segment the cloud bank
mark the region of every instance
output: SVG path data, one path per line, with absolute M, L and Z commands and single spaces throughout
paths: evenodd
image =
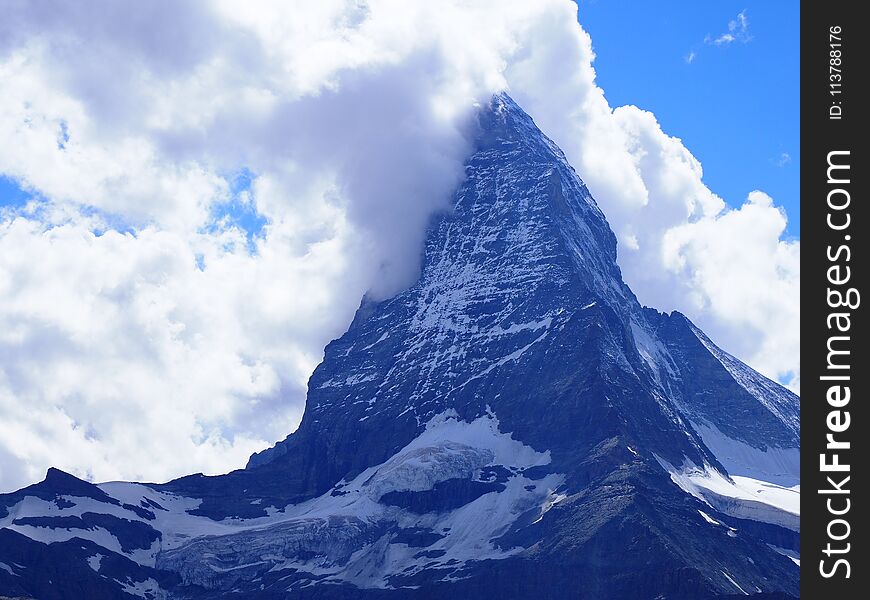
M 612 108 L 595 82 L 591 40 L 577 22 L 576 5 L 567 0 L 463 2 L 337 1 L 296 4 L 256 1 L 113 3 L 114 2 L 8 1 L 0 27 L 0 173 L 31 193 L 29 202 L 0 209 L 0 491 L 38 480 L 50 464 L 96 480 L 124 478 L 161 480 L 195 471 L 215 473 L 242 466 L 248 455 L 292 432 L 302 415 L 306 380 L 327 343 L 346 328 L 363 292 L 387 297 L 415 278 L 426 219 L 447 205 L 469 150 L 467 126 L 475 104 L 506 88 L 564 150 L 589 186 L 619 236 L 620 267 L 643 303 L 687 313 L 721 345 L 770 375 L 798 383 L 799 242 L 784 240 L 785 215 L 766 194 L 754 190 L 739 209 L 730 209 L 703 184 L 701 167 L 680 140 L 663 133 L 653 114 L 632 106 Z

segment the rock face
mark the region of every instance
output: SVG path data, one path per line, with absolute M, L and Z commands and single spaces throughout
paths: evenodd
M 247 468 L 218 477 L 190 476 L 164 484 L 109 483 L 96 486 L 53 470 L 44 482 L 0 498 L 0 595 L 47 598 L 99 598 L 461 598 L 696 599 L 756 594 L 761 598 L 787 598 L 799 595 L 799 398 L 719 349 L 684 316 L 643 308 L 623 281 L 616 263 L 616 240 L 594 200 L 561 152 L 506 95 L 480 110 L 476 145 L 451 211 L 434 219 L 427 237 L 419 282 L 392 298 L 378 302 L 364 299 L 347 333 L 327 346 L 324 360 L 311 377 L 305 416 L 298 430 L 272 448 L 251 457 Z M 46 564 L 59 574 L 49 585 Z

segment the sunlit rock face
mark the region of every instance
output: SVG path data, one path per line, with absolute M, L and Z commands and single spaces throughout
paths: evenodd
M 298 430 L 273 448 L 252 457 L 247 468 L 220 477 L 191 476 L 164 484 L 109 483 L 96 486 L 53 470 L 43 483 L 0 497 L 0 595 L 67 598 L 129 598 L 484 598 L 693 599 L 749 594 L 798 596 L 799 516 L 799 399 L 721 350 L 683 316 L 642 308 L 620 277 L 615 237 L 586 187 L 559 150 L 509 97 L 500 94 L 479 111 L 475 147 L 450 211 L 435 217 L 427 234 L 418 283 L 379 303 L 364 298 L 349 331 L 327 346 L 324 359 L 311 378 L 305 416 Z

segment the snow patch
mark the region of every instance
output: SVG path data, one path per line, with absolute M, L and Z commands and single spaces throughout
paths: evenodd
M 643 359 L 650 368 L 653 375 L 660 384 L 662 383 L 660 377 L 660 369 L 663 367 L 672 379 L 677 377 L 677 373 L 673 366 L 673 361 L 667 348 L 656 338 L 652 335 L 642 326 L 632 320 L 630 324 L 635 343 L 636 348 Z
M 367 469 L 350 481 L 342 481 L 324 495 L 286 508 L 284 513 L 267 524 L 230 535 L 200 537 L 180 547 L 161 554 L 161 567 L 181 570 L 186 581 L 203 584 L 215 582 L 217 577 L 254 577 L 258 571 L 293 569 L 323 577 L 322 581 L 345 582 L 367 588 L 391 588 L 390 577 L 396 574 L 412 575 L 423 569 L 443 569 L 446 580 L 467 561 L 505 558 L 523 549 L 501 547 L 494 542 L 522 515 L 537 510 L 541 516 L 566 496 L 555 492 L 563 483 L 564 475 L 551 474 L 533 481 L 522 474 L 526 468 L 550 464 L 550 453 L 537 451 L 500 431 L 497 417 L 491 411 L 470 422 L 462 421 L 454 410 L 449 410 L 430 419 L 422 433 L 385 462 Z M 432 489 L 438 482 L 458 478 L 474 480 L 482 467 L 499 466 L 510 472 L 502 490 L 486 493 L 456 509 L 420 514 L 377 502 L 383 494 L 393 491 L 419 492 Z M 397 528 L 439 532 L 443 536 L 428 545 L 424 556 L 419 556 L 422 548 L 392 542 Z
M 92 556 L 91 556 L 86 559 L 88 564 L 90 568 L 96 572 L 99 572 L 102 559 L 104 556 L 98 553 Z
M 734 585 L 743 595 L 749 595 L 749 593 L 744 590 L 727 572 L 723 571 L 721 571 L 722 573 L 730 583 Z
M 792 550 L 787 549 L 768 544 L 769 547 L 776 552 L 785 556 L 789 558 L 794 563 L 800 568 L 800 554 Z
M 164 600 L 168 598 L 167 592 L 161 588 L 156 580 L 149 578 L 143 581 L 133 581 L 128 577 L 126 581 L 114 580 L 121 585 L 124 592 L 131 595 L 148 599 L 149 600 Z
M 92 498 L 72 496 L 60 496 L 72 506 L 61 508 L 53 501 L 47 501 L 31 496 L 27 496 L 10 508 L 7 516 L 0 520 L 0 527 L 15 531 L 35 541 L 46 544 L 67 541 L 74 538 L 79 538 L 91 541 L 108 550 L 125 556 L 141 564 L 153 565 L 154 556 L 159 549 L 159 542 L 155 541 L 149 549 L 136 549 L 130 552 L 124 552 L 118 539 L 108 530 L 102 527 L 94 527 L 90 529 L 55 527 L 45 525 L 15 524 L 15 520 L 21 517 L 47 517 L 80 516 L 87 512 L 108 514 L 129 520 L 142 520 L 123 507 L 98 501 Z
M 553 490 L 548 490 L 548 495 L 541 507 L 540 515 L 532 523 L 538 523 L 543 519 L 546 513 L 550 511 L 553 507 L 566 499 L 567 495 L 563 493 L 557 493 Z
M 727 436 L 714 426 L 691 421 L 691 425 L 701 438 L 705 445 L 732 477 L 738 475 L 772 483 L 787 487 L 792 487 L 800 484 L 800 448 L 782 448 L 769 446 L 766 450 L 761 450 Z
M 735 476 L 730 479 L 708 465 L 698 467 L 689 461 L 681 468 L 676 468 L 665 460 L 654 455 L 660 464 L 670 475 L 672 481 L 683 490 L 722 513 L 739 518 L 755 520 L 777 525 L 800 532 L 800 485 L 789 488 L 747 477 Z
M 716 520 L 711 517 L 706 513 L 704 511 L 698 510 L 699 514 L 702 516 L 705 521 L 713 525 L 719 526 L 723 526 L 720 522 Z

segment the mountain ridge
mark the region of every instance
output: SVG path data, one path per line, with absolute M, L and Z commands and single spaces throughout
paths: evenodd
M 94 487 L 107 497 L 74 496 L 47 483 L 42 495 L 0 495 L 0 528 L 48 547 L 84 537 L 140 566 L 104 578 L 131 586 L 143 597 L 218 598 L 242 590 L 250 597 L 446 598 L 451 595 L 562 598 L 568 584 L 580 581 L 576 598 L 636 598 L 640 589 L 650 598 L 700 598 L 752 593 L 798 595 L 798 571 L 787 552 L 799 551 L 799 518 L 795 513 L 799 459 L 799 399 L 722 351 L 683 315 L 644 308 L 623 281 L 616 260 L 616 239 L 588 190 L 560 151 L 505 93 L 480 110 L 475 146 L 451 210 L 435 218 L 426 237 L 420 280 L 390 299 L 364 300 L 346 333 L 330 343 L 311 377 L 305 414 L 298 430 L 270 449 L 252 456 L 246 468 L 221 476 L 192 475 L 163 484 L 108 483 Z M 65 534 L 61 518 L 108 513 L 112 519 Z M 0 588 L 22 576 L 0 552 Z M 92 546 L 72 555 L 90 581 Z M 109 585 L 108 597 L 130 597 L 127 588 Z M 125 552 L 120 539 L 137 539 L 138 546 Z M 145 526 L 159 535 L 148 547 Z

